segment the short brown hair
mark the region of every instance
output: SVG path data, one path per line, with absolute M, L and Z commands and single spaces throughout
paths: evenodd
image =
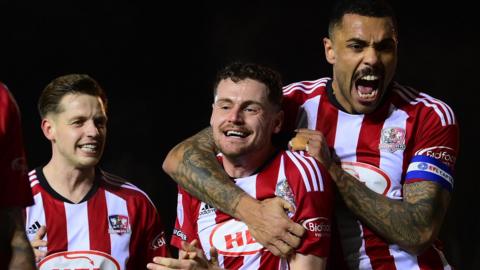
M 59 113 L 61 109 L 59 106 L 61 99 L 68 94 L 85 94 L 93 96 L 100 97 L 106 109 L 107 105 L 107 99 L 104 91 L 97 81 L 85 74 L 71 74 L 67 75 L 61 76 L 53 80 L 46 86 L 42 92 L 38 102 L 38 109 L 41 117 L 43 118 L 50 113 Z

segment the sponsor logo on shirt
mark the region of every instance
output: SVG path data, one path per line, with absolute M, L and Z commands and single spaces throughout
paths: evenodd
M 53 254 L 46 257 L 41 261 L 38 265 L 39 270 L 86 270 L 84 269 L 93 270 L 121 270 L 119 263 L 111 256 L 109 254 L 98 251 L 92 250 L 88 250 L 86 251 L 66 251 Z
M 28 227 L 27 232 L 27 234 L 36 234 L 36 233 L 41 226 L 41 224 L 37 221 L 35 221 L 32 225 Z
M 151 244 L 152 249 L 156 250 L 157 249 L 165 245 L 166 243 L 166 241 L 164 237 L 165 234 L 163 230 L 162 232 L 157 235 L 153 240 Z
M 388 151 L 392 153 L 398 150 L 404 150 L 406 146 L 405 143 L 405 131 L 403 128 L 395 127 L 387 127 L 382 129 L 379 147 L 380 150 L 384 150 Z
M 314 217 L 316 218 L 312 218 L 305 220 L 301 223 L 304 228 L 309 231 L 314 233 L 315 237 L 321 237 L 330 236 L 331 228 L 330 223 L 328 218 L 322 217 Z
M 173 236 L 174 235 L 180 238 L 184 241 L 188 240 L 187 239 L 186 235 L 185 234 L 185 233 L 178 229 L 174 228 L 173 232 Z
M 374 191 L 380 194 L 386 195 L 391 185 L 391 181 L 388 175 L 384 171 L 379 168 L 369 164 L 358 162 L 342 162 L 341 167 L 347 172 L 365 184 L 369 188 Z
M 447 165 L 451 168 L 453 168 L 453 167 L 456 162 L 456 155 L 454 149 L 450 147 L 444 146 L 434 146 L 424 149 L 422 149 L 416 152 L 415 155 L 426 155 L 426 156 L 434 158 L 441 161 Z
M 209 238 L 210 241 L 210 245 L 216 248 L 219 254 L 227 256 L 240 256 L 254 254 L 260 251 L 264 247 L 255 241 L 247 227 L 245 223 L 232 219 L 225 222 L 218 224 L 212 231 Z
M 129 220 L 128 216 L 122 215 L 110 215 L 108 219 L 110 224 L 109 233 L 114 234 L 123 235 L 121 234 L 129 233 L 131 232 L 130 227 Z
M 216 209 L 208 204 L 204 203 L 202 203 L 202 207 L 199 213 L 199 217 L 201 217 L 207 215 L 208 215 L 215 212 Z

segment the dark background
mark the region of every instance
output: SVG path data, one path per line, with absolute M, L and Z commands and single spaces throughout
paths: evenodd
M 49 162 L 51 144 L 42 136 L 36 102 L 41 91 L 53 78 L 69 73 L 88 73 L 99 81 L 106 90 L 109 97 L 109 138 L 102 164 L 103 168 L 128 179 L 146 191 L 152 198 L 162 215 L 167 229 L 172 227 L 175 213 L 176 197 L 175 184 L 161 171 L 161 164 L 168 150 L 181 140 L 208 125 L 212 98 L 211 86 L 216 70 L 233 60 L 249 60 L 272 66 L 282 73 L 285 84 L 301 80 L 311 80 L 331 75 L 331 69 L 324 59 L 322 38 L 326 33 L 329 1 L 226 1 L 222 2 L 206 1 L 168 3 L 164 1 L 99 0 L 95 1 L 42 1 L 0 0 L 0 80 L 7 84 L 16 97 L 23 115 L 23 124 L 29 164 L 33 168 Z M 459 269 L 480 269 L 478 198 L 479 186 L 474 165 L 475 153 L 479 152 L 478 142 L 477 99 L 472 96 L 478 92 L 479 64 L 478 42 L 479 26 L 474 9 L 460 1 L 454 6 L 447 4 L 418 4 L 419 1 L 395 1 L 393 5 L 396 9 L 400 27 L 399 62 L 396 80 L 400 82 L 426 92 L 447 102 L 455 111 L 461 127 L 461 153 L 458 159 L 455 188 L 450 208 L 442 232 L 449 260 Z

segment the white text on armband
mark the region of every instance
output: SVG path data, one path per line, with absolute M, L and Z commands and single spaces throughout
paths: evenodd
M 441 185 L 450 191 L 453 189 L 454 180 L 451 171 L 449 167 L 440 161 L 434 158 L 422 155 L 418 155 L 413 157 L 407 171 L 406 178 L 406 183 L 410 180 L 420 179 L 428 181 L 432 181 L 437 183 Z

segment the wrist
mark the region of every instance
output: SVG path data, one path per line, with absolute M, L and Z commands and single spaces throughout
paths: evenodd
M 235 208 L 235 218 L 236 218 L 245 222 L 245 223 L 249 223 L 249 219 L 253 218 L 258 211 L 260 207 L 260 202 L 257 200 L 248 195 L 249 194 L 244 193 L 242 195 L 238 201 L 237 205 Z

